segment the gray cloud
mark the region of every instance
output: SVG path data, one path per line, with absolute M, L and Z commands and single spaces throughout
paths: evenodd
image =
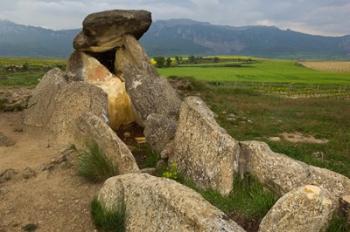
M 57 29 L 75 28 L 80 26 L 83 19 L 87 14 L 98 11 L 117 8 L 126 9 L 144 9 L 152 11 L 154 19 L 183 18 L 187 18 L 219 24 L 238 26 L 243 25 L 274 25 L 283 28 L 288 28 L 299 31 L 316 34 L 331 35 L 339 35 L 350 34 L 350 0 L 233 0 L 132 0 L 57 0 L 1 0 L 0 7 L 0 18 L 7 19 L 23 24 L 34 25 Z

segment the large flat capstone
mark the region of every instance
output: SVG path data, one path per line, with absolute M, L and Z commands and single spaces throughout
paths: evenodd
M 76 37 L 73 44 L 75 49 L 81 51 L 100 52 L 104 52 L 120 46 L 122 45 L 122 36 L 128 34 L 133 36 L 138 39 L 148 30 L 152 22 L 151 13 L 147 11 L 139 10 L 112 10 L 110 11 L 105 11 L 91 14 L 86 17 L 83 22 L 83 30 Z

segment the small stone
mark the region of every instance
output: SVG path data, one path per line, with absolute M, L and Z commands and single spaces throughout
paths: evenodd
M 124 132 L 123 136 L 125 137 L 123 138 L 130 138 L 131 137 L 131 133 L 129 132 Z
M 270 137 L 267 139 L 273 142 L 280 142 L 281 140 L 281 138 L 279 137 Z
M 15 177 L 18 173 L 16 170 L 12 169 L 8 169 L 6 170 L 1 173 L 0 174 L 0 183 L 3 183 L 9 181 Z
M 37 230 L 38 229 L 38 225 L 34 224 L 28 224 L 22 227 L 23 232 L 24 231 L 29 232 L 33 232 Z
M 1 132 L 0 133 L 0 147 L 2 146 L 11 147 L 9 146 L 13 146 L 17 143 L 5 135 Z
M 27 168 L 26 167 L 22 173 L 22 177 L 25 179 L 29 179 L 35 177 L 36 177 L 36 172 L 32 169 L 28 167 Z
M 141 173 L 146 173 L 147 174 L 154 175 L 156 172 L 156 168 L 145 168 L 141 170 Z

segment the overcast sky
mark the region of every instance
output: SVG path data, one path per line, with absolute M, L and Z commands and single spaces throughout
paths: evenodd
M 0 19 L 7 19 L 21 24 L 41 26 L 54 29 L 67 29 L 80 27 L 81 22 L 86 15 L 93 12 L 109 9 L 143 9 L 150 10 L 153 14 L 153 19 L 186 18 L 218 24 L 238 26 L 245 25 L 274 25 L 284 29 L 288 28 L 308 33 L 326 35 L 341 35 L 350 34 L 350 0 L 0 0 Z

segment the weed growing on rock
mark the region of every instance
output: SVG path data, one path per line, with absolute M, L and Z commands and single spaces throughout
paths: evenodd
M 89 146 L 88 151 L 83 152 L 80 157 L 79 162 L 79 174 L 84 177 L 93 182 L 101 182 L 105 180 L 110 177 L 115 176 L 118 172 L 117 168 L 113 165 L 112 161 L 108 159 L 106 155 L 101 151 L 97 144 L 92 144 L 94 145 Z
M 94 222 L 99 231 L 106 232 L 124 232 L 125 230 L 125 205 L 123 204 L 115 209 L 111 210 L 107 210 L 96 198 L 91 202 L 91 215 Z
M 184 179 L 180 173 L 179 173 L 177 169 L 177 165 L 175 163 L 171 164 L 162 174 L 162 178 L 163 177 L 175 180 L 181 183 L 182 183 Z

